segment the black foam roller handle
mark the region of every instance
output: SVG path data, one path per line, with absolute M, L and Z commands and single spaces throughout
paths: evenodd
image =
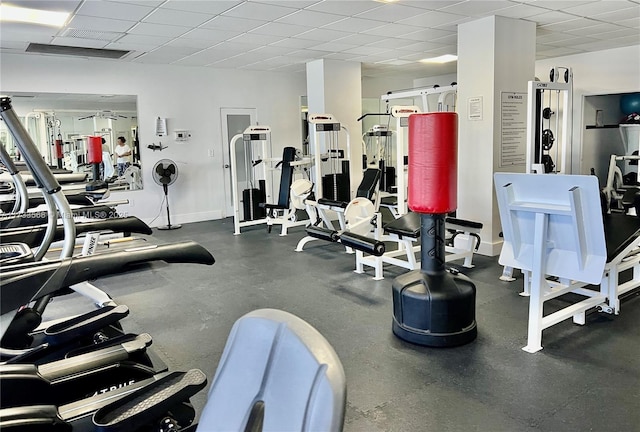
M 376 256 L 382 256 L 385 252 L 385 246 L 384 242 L 360 235 L 352 233 L 343 233 L 340 237 L 340 242 L 344 245 L 363 252 Z
M 331 242 L 337 242 L 339 237 L 337 231 L 336 231 L 321 227 L 312 225 L 306 228 L 306 233 L 311 237 L 317 238 L 323 240 Z

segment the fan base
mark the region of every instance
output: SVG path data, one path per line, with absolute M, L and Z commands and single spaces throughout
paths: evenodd
M 182 225 L 178 224 L 176 225 L 166 225 L 157 227 L 157 229 L 162 230 L 169 230 L 178 229 L 182 227 Z

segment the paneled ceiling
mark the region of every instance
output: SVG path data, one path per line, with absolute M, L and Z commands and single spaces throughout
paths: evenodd
M 26 55 L 43 55 L 24 52 L 30 43 L 131 51 L 120 59 L 112 61 L 271 71 L 304 71 L 306 62 L 322 58 L 361 62 L 364 76 L 377 77 L 395 75 L 431 76 L 456 72 L 456 63 L 426 65 L 417 60 L 457 52 L 457 25 L 486 16 L 496 15 L 536 22 L 537 26 L 537 59 L 547 58 L 640 44 L 640 0 L 464 0 L 402 0 L 391 2 L 367 0 L 26 0 L 3 0 L 4 4 L 70 12 L 71 16 L 63 28 L 3 22 L 0 28 L 0 53 L 22 53 Z

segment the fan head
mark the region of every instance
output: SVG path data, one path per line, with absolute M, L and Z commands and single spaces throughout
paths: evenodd
M 168 186 L 173 184 L 176 180 L 178 176 L 178 169 L 177 165 L 174 161 L 167 159 L 162 159 L 157 162 L 154 166 L 152 172 L 153 178 L 156 183 L 161 186 L 166 185 Z

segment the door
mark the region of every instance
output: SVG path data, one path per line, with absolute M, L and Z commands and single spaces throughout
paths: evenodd
M 233 182 L 230 163 L 230 149 L 231 141 L 235 135 L 243 133 L 246 128 L 257 123 L 257 110 L 254 108 L 221 108 L 221 121 L 224 145 L 223 158 L 225 185 L 225 217 L 233 216 L 234 210 L 233 195 L 231 189 Z M 245 164 L 242 162 L 244 157 L 241 151 L 236 154 L 237 166 L 237 175 L 239 182 L 246 178 Z

